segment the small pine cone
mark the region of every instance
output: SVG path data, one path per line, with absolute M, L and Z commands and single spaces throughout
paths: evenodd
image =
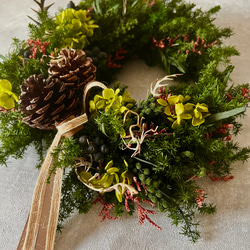
M 55 122 L 60 122 L 66 119 L 70 116 L 76 114 L 77 98 L 74 94 L 74 90 L 68 90 L 63 82 L 57 79 L 49 78 L 46 80 L 43 75 L 35 76 L 37 75 L 31 75 L 25 82 L 21 87 L 21 94 L 19 97 L 19 110 L 23 113 L 29 115 L 23 118 L 23 122 L 30 126 L 30 127 L 49 130 L 55 128 Z
M 72 88 L 82 88 L 89 82 L 95 80 L 96 76 L 96 67 L 92 63 L 92 58 L 86 57 L 86 53 L 82 50 L 78 51 L 71 49 L 61 49 L 58 59 L 50 61 L 50 66 L 48 70 L 49 74 L 54 78 L 58 78 L 65 83 L 66 86 Z

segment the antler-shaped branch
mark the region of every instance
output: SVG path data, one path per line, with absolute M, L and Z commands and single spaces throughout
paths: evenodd
M 153 132 L 153 133 L 157 131 L 158 127 L 157 127 L 154 129 L 150 129 L 146 131 L 145 132 L 146 124 L 142 122 L 144 118 L 139 116 L 140 115 L 135 112 L 130 110 L 129 111 L 128 110 L 124 116 L 123 123 L 124 124 L 125 123 L 127 115 L 130 113 L 135 114 L 137 117 L 137 124 L 131 125 L 129 129 L 129 135 L 122 138 L 123 141 L 126 147 L 127 148 L 128 148 L 135 151 L 132 155 L 131 157 L 133 157 L 140 153 L 141 151 L 141 145 L 148 134 L 148 133 Z M 136 147 L 134 148 L 131 147 L 132 144 L 136 144 Z M 130 139 L 128 143 L 126 143 L 125 139 Z M 134 128 L 139 128 L 139 130 L 134 130 Z
M 158 93 L 158 89 L 161 87 L 164 87 L 168 85 L 168 83 L 161 83 L 164 81 L 175 80 L 172 78 L 175 78 L 183 74 L 172 74 L 174 75 L 169 75 L 162 78 L 156 81 L 155 86 L 154 83 L 151 83 L 150 90 L 151 94 L 156 97 L 162 95 Z M 153 86 L 154 84 L 154 88 Z

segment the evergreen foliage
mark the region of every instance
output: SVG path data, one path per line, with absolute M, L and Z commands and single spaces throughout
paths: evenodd
M 97 81 L 111 82 L 125 63 L 137 57 L 144 59 L 148 65 L 158 65 L 164 68 L 167 74 L 179 74 L 176 84 L 159 88 L 159 93 L 150 93 L 147 99 L 142 101 L 137 105 L 118 84 L 114 89 L 119 91 L 108 90 L 106 94 L 91 96 L 89 120 L 74 137 L 62 140 L 59 146 L 53 152 L 54 165 L 49 174 L 60 168 L 66 169 L 63 182 L 61 206 L 58 228 L 61 229 L 64 221 L 76 210 L 80 213 L 87 213 L 93 204 L 100 199 L 106 210 L 108 218 L 110 210 L 118 217 L 125 213 L 132 214 L 136 209 L 143 214 L 149 211 L 140 207 L 144 203 L 153 203 L 160 212 L 165 212 L 175 226 L 181 225 L 181 233 L 187 236 L 194 242 L 201 236 L 197 228 L 199 223 L 194 219 L 196 214 L 212 214 L 216 210 L 214 205 L 205 203 L 206 194 L 194 179 L 208 177 L 219 180 L 229 180 L 232 163 L 249 159 L 250 149 L 239 145 L 230 139 L 239 133 L 242 125 L 237 118 L 243 114 L 249 101 L 249 84 L 230 84 L 230 77 L 233 67 L 230 63 L 231 57 L 239 54 L 235 47 L 223 45 L 223 41 L 232 35 L 231 28 L 219 28 L 212 22 L 220 7 L 216 6 L 205 12 L 191 4 L 181 0 L 161 1 L 149 1 L 127 0 L 126 7 L 121 0 L 85 0 L 76 5 L 72 3 L 66 8 L 73 8 L 74 17 L 64 14 L 63 10 L 55 17 L 50 16 L 48 10 L 50 6 L 45 7 L 41 5 L 33 24 L 29 24 L 30 38 L 24 42 L 13 38 L 12 49 L 8 55 L 0 57 L 0 79 L 5 79 L 12 83 L 12 91 L 18 95 L 25 79 L 35 74 L 42 74 L 48 78 L 48 67 L 51 57 L 56 57 L 62 45 L 75 46 L 82 46 L 97 68 Z M 21 121 L 25 115 L 19 112 L 17 103 L 15 109 L 0 113 L 0 164 L 5 165 L 9 157 L 21 158 L 29 145 L 34 145 L 42 162 L 44 152 L 50 145 L 55 135 L 55 130 L 45 131 L 28 127 Z M 86 25 L 85 33 L 63 32 L 68 21 L 62 19 L 66 15 L 68 19 L 77 17 L 77 21 L 72 22 L 72 31 Z M 120 184 L 127 188 L 106 192 L 102 190 Z M 134 197 L 130 196 L 132 191 L 128 189 L 129 185 L 139 192 Z M 81 40 L 83 34 L 89 34 L 87 39 Z M 83 21 L 80 13 L 85 13 Z M 171 98 L 177 100 L 173 105 Z M 78 92 L 80 99 L 83 92 Z

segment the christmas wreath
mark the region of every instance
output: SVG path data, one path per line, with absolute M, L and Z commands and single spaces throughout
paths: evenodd
M 51 147 L 44 162 L 50 164 L 44 173 L 42 182 L 47 181 L 47 185 L 57 182 L 58 172 L 64 170 L 62 182 L 58 230 L 62 227 L 64 221 L 76 209 L 81 213 L 87 213 L 93 204 L 100 202 L 104 207 L 100 213 L 103 219 L 116 219 L 124 213 L 132 214 L 137 211 L 140 225 L 147 220 L 157 228 L 162 229 L 149 218 L 157 211 L 164 212 L 170 217 L 175 225 L 182 225 L 181 232 L 195 242 L 200 236 L 195 218 L 196 213 L 210 214 L 215 212 L 215 205 L 205 203 L 206 193 L 196 179 L 209 178 L 213 181 L 227 181 L 233 178 L 230 174 L 231 164 L 237 161 L 245 161 L 249 158 L 250 149 L 233 142 L 232 137 L 239 133 L 241 126 L 237 118 L 245 113 L 250 97 L 249 84 L 234 85 L 230 83 L 230 75 L 233 69 L 229 59 L 239 53 L 234 47 L 224 45 L 222 41 L 232 35 L 230 28 L 219 28 L 213 24 L 213 16 L 221 8 L 217 6 L 205 12 L 181 0 L 164 1 L 122 0 L 85 0 L 76 5 L 71 1 L 66 8 L 51 18 L 48 10 L 52 4 L 45 6 L 45 0 L 35 1 L 39 6 L 36 19 L 32 18 L 29 28 L 30 37 L 24 41 L 13 39 L 12 49 L 7 56 L 1 55 L 0 70 L 0 165 L 6 165 L 7 157 L 21 158 L 29 145 L 34 145 L 40 157 L 39 168 L 44 160 L 44 151 Z M 119 82 L 110 87 L 109 83 L 116 81 L 118 73 L 124 65 L 135 58 L 141 58 L 149 65 L 157 65 L 166 71 L 166 77 L 156 80 L 151 86 L 147 99 L 136 102 Z M 71 125 L 72 119 L 77 124 Z

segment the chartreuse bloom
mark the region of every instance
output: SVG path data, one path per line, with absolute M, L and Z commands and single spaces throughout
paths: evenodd
M 89 104 L 90 104 L 90 112 L 96 111 L 99 110 L 103 110 L 107 113 L 110 109 L 116 113 L 123 113 L 127 110 L 132 107 L 135 101 L 134 99 L 130 97 L 130 93 L 126 91 L 123 95 L 119 95 L 120 91 L 120 89 L 116 89 L 115 92 L 112 88 L 108 88 L 104 90 L 103 89 L 102 95 L 95 95 L 94 100 L 91 100 Z
M 210 115 L 207 105 L 203 103 L 201 104 L 198 103 L 195 105 L 191 103 L 184 103 L 190 99 L 190 96 L 186 96 L 184 97 L 181 95 L 177 96 L 175 95 L 167 98 L 167 101 L 163 99 L 157 99 L 157 102 L 161 105 L 165 107 L 164 113 L 169 116 L 168 119 L 172 121 L 173 121 L 172 128 L 174 129 L 183 124 L 185 120 L 192 119 L 192 124 L 193 126 L 197 126 L 205 122 L 205 118 Z
M 88 42 L 87 37 L 91 37 L 92 36 L 94 32 L 93 30 L 98 27 L 91 18 L 91 17 L 87 15 L 87 11 L 85 10 L 66 9 L 56 16 L 55 24 L 57 25 L 56 28 L 64 37 L 62 47 L 69 47 L 73 49 L 83 49 Z
M 18 102 L 18 98 L 12 91 L 12 87 L 11 83 L 7 80 L 5 79 L 1 79 L 0 82 L 0 107 L 2 107 L 6 109 L 11 109 L 15 107 L 15 102 Z
M 193 111 L 192 125 L 195 126 L 197 126 L 205 122 L 205 118 L 210 115 L 209 110 L 208 112 L 208 107 L 207 105 L 203 103 L 201 104 L 197 103 L 195 106 L 194 110 Z
M 187 119 L 192 119 L 193 106 L 194 105 L 189 103 L 185 104 L 182 103 L 184 103 L 190 99 L 190 96 L 187 96 L 183 97 L 182 95 L 176 96 L 178 95 L 176 95 L 168 97 L 167 101 L 163 99 L 157 99 L 157 101 L 160 105 L 165 106 L 165 108 L 164 113 L 168 115 L 170 120 L 173 121 L 172 127 L 173 129 L 184 123 L 184 120 Z
M 123 193 L 127 190 L 122 188 L 122 184 L 126 184 L 131 185 L 132 183 L 132 177 L 130 173 L 126 169 L 121 175 L 121 177 L 119 177 L 118 172 L 119 172 L 119 168 L 115 167 L 113 167 L 113 161 L 111 160 L 105 167 L 106 172 L 102 175 L 100 179 L 95 178 L 90 172 L 83 171 L 79 174 L 82 180 L 86 185 L 91 184 L 91 186 L 94 190 L 99 191 L 104 191 L 102 192 L 108 191 L 115 190 L 116 196 L 119 202 L 122 202 L 122 199 Z M 114 187 L 114 189 L 109 189 L 112 185 L 116 185 L 114 184 L 120 184 L 117 191 Z

